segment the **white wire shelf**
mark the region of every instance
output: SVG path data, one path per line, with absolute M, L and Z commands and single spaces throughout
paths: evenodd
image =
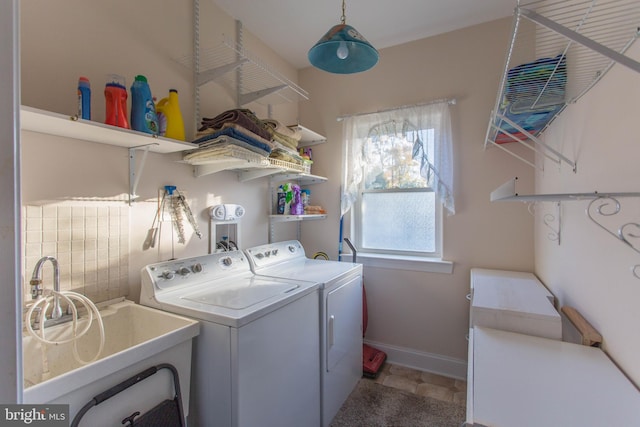
M 194 166 L 194 176 L 200 177 L 216 173 L 223 171 L 230 170 L 238 172 L 240 181 L 244 182 L 263 177 L 279 174 L 287 174 L 298 179 L 303 179 L 306 177 L 314 177 L 307 179 L 314 180 L 322 180 L 322 177 L 316 177 L 306 173 L 307 168 L 303 165 L 263 156 L 259 154 L 248 151 L 232 145 L 230 145 L 216 151 L 215 155 L 183 160 L 184 162 Z M 228 140 L 234 140 L 229 137 Z
M 537 152 L 558 164 L 566 163 L 576 171 L 576 163 L 543 142 L 538 138 L 568 105 L 576 102 L 605 76 L 616 63 L 640 73 L 640 63 L 624 55 L 639 35 L 640 3 L 636 0 L 610 0 L 606 1 L 586 0 L 537 0 L 533 1 L 519 1 L 514 14 L 514 24 L 503 74 L 494 108 L 491 115 L 484 144 L 498 147 L 536 168 L 534 157 Z M 524 145 L 533 152 L 532 158 L 520 156 L 508 147 L 515 142 Z
M 199 68 L 196 72 L 196 85 L 201 86 L 214 80 L 226 89 L 230 95 L 234 97 L 238 96 L 238 105 L 246 105 L 253 102 L 265 105 L 289 103 L 309 99 L 309 94 L 295 83 L 265 63 L 257 56 L 243 47 L 226 38 L 220 44 L 213 48 L 201 50 L 199 57 Z M 192 54 L 178 59 L 179 63 L 190 69 L 194 67 Z M 241 67 L 241 81 L 237 81 L 237 77 L 235 71 Z

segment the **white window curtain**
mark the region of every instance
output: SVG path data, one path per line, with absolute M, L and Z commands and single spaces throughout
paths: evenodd
M 403 136 L 414 143 L 413 157 L 419 161 L 421 166 L 421 174 L 439 198 L 449 215 L 453 215 L 455 211 L 453 186 L 453 156 L 450 114 L 450 100 L 423 105 L 404 107 L 393 110 L 348 117 L 344 119 L 343 132 L 343 180 L 341 200 L 341 216 L 348 212 L 357 200 L 359 188 L 363 178 L 363 164 L 367 161 L 363 144 L 376 133 L 392 124 L 395 132 L 402 132 Z M 433 150 L 429 150 L 427 132 L 433 128 L 434 140 Z

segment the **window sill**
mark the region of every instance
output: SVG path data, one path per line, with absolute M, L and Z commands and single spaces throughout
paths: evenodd
M 358 252 L 356 262 L 360 263 L 364 266 L 380 268 L 396 269 L 449 274 L 453 273 L 453 262 L 443 260 L 439 258 L 427 258 L 411 256 L 403 256 L 383 254 L 365 253 Z M 348 260 L 352 254 L 342 254 L 343 259 Z

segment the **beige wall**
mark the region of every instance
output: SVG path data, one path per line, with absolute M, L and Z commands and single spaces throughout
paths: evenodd
M 58 255 L 65 259 L 62 288 L 85 291 L 98 300 L 123 294 L 135 300 L 139 291 L 140 269 L 147 264 L 175 257 L 198 255 L 207 253 L 209 226 L 207 207 L 220 203 L 238 203 L 247 209 L 240 225 L 240 245 L 247 247 L 265 243 L 268 237 L 268 195 L 266 178 L 243 184 L 234 172 L 225 172 L 194 179 L 192 168 L 179 162 L 180 154 L 161 155 L 149 153 L 138 189 L 139 200 L 130 208 L 123 202 L 129 187 L 128 150 L 116 147 L 23 132 L 22 181 L 23 205 L 37 207 L 48 212 L 61 203 L 94 212 L 97 205 L 125 206 L 130 226 L 127 259 L 116 258 L 115 251 L 88 253 L 84 250 L 58 251 L 59 247 L 80 247 L 81 236 L 91 236 L 90 226 L 75 230 L 75 238 L 67 243 L 56 236 L 58 223 L 49 217 L 31 230 L 41 234 L 42 238 L 31 242 L 24 269 L 25 292 L 29 295 L 27 282 L 35 261 L 42 255 Z M 170 88 L 177 88 L 188 139 L 195 134 L 193 81 L 193 39 L 191 2 L 164 2 L 161 7 L 154 1 L 133 2 L 122 0 L 107 2 L 76 0 L 44 2 L 26 0 L 21 2 L 22 104 L 64 114 L 74 114 L 77 108 L 76 90 L 78 77 L 82 75 L 89 77 L 92 88 L 92 120 L 103 121 L 105 112 L 103 89 L 108 72 L 125 75 L 129 88 L 136 74 L 145 74 L 155 97 L 165 97 Z M 159 188 L 170 184 L 185 192 L 205 238 L 200 240 L 188 229 L 187 245 L 175 244 L 172 253 L 169 222 L 162 225 L 162 243 L 155 249 L 143 250 L 142 245 L 154 218 Z M 236 22 L 216 7 L 213 2 L 200 2 L 202 65 L 214 66 L 224 36 L 235 40 Z M 201 116 L 211 117 L 236 106 L 235 91 L 216 81 L 201 87 Z M 297 72 L 249 33 L 244 31 L 244 46 L 291 80 L 297 81 Z M 285 123 L 296 123 L 298 103 L 272 105 L 272 116 Z M 248 106 L 264 119 L 269 114 L 268 107 L 254 102 Z M 114 285 L 112 278 L 120 281 L 120 268 L 128 266 L 128 277 L 123 284 Z M 109 217 L 97 212 L 96 221 L 108 223 Z M 107 272 L 112 272 L 109 285 L 99 278 L 109 277 Z M 24 229 L 23 240 L 28 236 Z
M 312 251 L 323 250 L 335 258 L 338 248 L 339 198 L 341 177 L 342 123 L 336 121 L 336 116 L 373 111 L 445 98 L 457 98 L 457 104 L 451 107 L 454 139 L 456 214 L 444 218 L 444 259 L 454 262 L 453 274 L 444 274 L 365 268 L 364 274 L 370 310 L 367 340 L 390 347 L 407 363 L 418 364 L 427 369 L 437 369 L 438 354 L 453 363 L 466 360 L 468 317 L 469 268 L 474 267 L 498 268 L 533 271 L 533 222 L 524 205 L 489 203 L 489 192 L 513 176 L 521 176 L 524 189 L 533 187 L 533 172 L 502 151 L 494 149 L 482 150 L 490 112 L 494 104 L 512 20 L 506 19 L 382 50 L 379 65 L 365 73 L 347 76 L 333 75 L 310 68 L 300 71 L 300 84 L 310 92 L 311 100 L 300 104 L 301 117 L 304 124 L 326 134 L 329 142 L 314 148 L 314 173 L 329 176 L 329 182 L 311 189 L 313 201 L 320 199 L 329 207 L 329 221 L 305 223 L 303 227 L 303 244 Z
M 589 201 L 562 202 L 561 245 L 546 239 L 548 231 L 538 218 L 536 222 L 536 272 L 558 298 L 561 304 L 575 306 L 604 337 L 604 349 L 636 384 L 640 384 L 640 366 L 637 361 L 640 350 L 640 337 L 637 332 L 640 319 L 637 303 L 640 299 L 640 279 L 633 277 L 631 267 L 640 264 L 640 254 L 589 220 L 585 213 Z M 617 64 L 592 90 L 564 112 L 545 134 L 545 141 L 577 162 L 577 173 L 573 173 L 569 167 L 557 168 L 546 163 L 544 172 L 536 175 L 536 189 L 537 193 L 602 192 L 638 192 L 640 147 L 635 131 L 639 110 L 640 89 L 638 74 Z M 608 218 L 597 217 L 613 234 L 628 221 L 638 224 L 640 217 L 640 198 L 620 198 L 621 212 Z M 636 44 L 629 55 L 637 61 L 640 57 L 640 46 Z M 555 212 L 554 203 L 540 203 L 544 212 Z M 630 241 L 640 252 L 640 239 L 636 238 Z M 628 230 L 638 235 L 637 225 Z
M 450 97 L 458 99 L 453 111 L 457 214 L 444 219 L 444 258 L 455 263 L 452 275 L 381 269 L 365 269 L 365 282 L 369 293 L 370 319 L 367 339 L 397 350 L 395 354 L 406 363 L 463 377 L 467 344 L 468 300 L 469 269 L 474 266 L 532 271 L 533 267 L 533 220 L 522 205 L 489 204 L 489 192 L 516 174 L 522 178 L 522 190 L 533 189 L 533 172 L 523 168 L 516 160 L 498 150 L 482 151 L 489 114 L 494 102 L 511 22 L 503 20 L 383 50 L 378 67 L 356 76 L 335 76 L 312 69 L 294 70 L 247 32 L 244 43 L 265 61 L 310 92 L 311 101 L 273 107 L 272 116 L 285 123 L 298 122 L 329 137 L 329 142 L 315 147 L 313 173 L 329 177 L 328 183 L 312 186 L 312 203 L 326 206 L 330 218 L 303 224 L 303 242 L 309 254 L 321 250 L 337 258 L 341 161 L 341 126 L 335 116 L 363 112 Z M 192 55 L 191 10 L 184 2 L 170 2 L 158 8 L 155 2 L 90 2 L 75 0 L 44 2 L 22 0 L 22 104 L 71 115 L 76 105 L 75 93 L 78 75 L 86 75 L 92 82 L 94 120 L 102 120 L 104 75 L 113 72 L 127 76 L 129 86 L 134 75 L 146 74 L 155 95 L 161 97 L 171 88 L 178 88 L 185 124 L 193 120 L 192 71 L 179 63 L 182 57 Z M 129 208 L 129 285 L 117 291 L 137 299 L 140 267 L 171 256 L 169 241 L 162 242 L 161 250 L 142 251 L 142 244 L 153 219 L 158 188 L 170 183 L 185 191 L 205 236 L 208 231 L 206 207 L 219 202 L 240 203 L 248 210 L 241 224 L 241 246 L 248 247 L 267 242 L 268 222 L 267 179 L 241 184 L 232 171 L 195 179 L 189 166 L 179 163 L 180 155 L 149 155 L 138 192 L 141 200 Z M 96 197 L 106 201 L 116 199 L 128 191 L 128 151 L 120 148 L 31 134 L 24 140 L 23 204 L 43 206 L 64 200 Z M 234 37 L 234 21 L 209 2 L 202 2 L 201 13 L 202 45 L 205 50 L 217 45 L 224 34 Z M 203 116 L 212 116 L 235 106 L 234 96 L 215 82 L 202 89 Z M 179 257 L 206 253 L 208 243 L 191 236 L 186 246 L 176 245 L 174 256 Z M 265 105 L 250 105 L 261 118 L 269 114 Z M 193 136 L 193 126 L 186 133 Z

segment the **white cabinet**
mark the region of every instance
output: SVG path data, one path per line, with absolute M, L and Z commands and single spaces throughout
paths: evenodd
M 562 328 L 560 315 L 553 306 L 553 296 L 532 273 L 474 268 L 471 272 L 470 321 L 468 356 L 466 426 L 517 427 L 559 426 L 566 427 L 585 427 L 640 425 L 640 392 L 615 365 L 601 349 L 562 341 Z
M 561 317 L 553 305 L 554 297 L 538 279 L 533 273 L 473 268 L 471 272 L 471 288 L 470 327 L 480 326 L 560 340 L 562 339 Z
M 634 426 L 640 425 L 640 393 L 601 349 L 571 343 L 475 326 L 470 331 L 469 358 L 469 371 L 467 389 L 467 409 L 466 426 L 520 427 L 560 426 L 565 427 Z

